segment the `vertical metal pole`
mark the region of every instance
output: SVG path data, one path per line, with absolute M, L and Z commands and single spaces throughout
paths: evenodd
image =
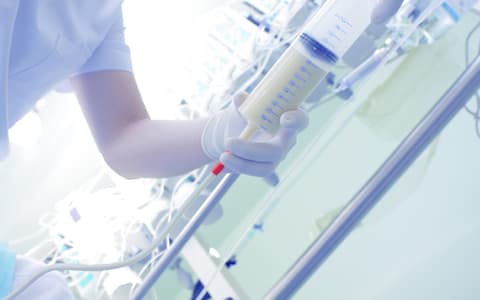
M 480 86 L 480 55 L 474 60 L 420 122 L 362 188 L 355 195 L 339 215 L 271 289 L 264 299 L 289 299 L 326 260 L 368 212 L 395 183 L 441 131 L 462 108 L 475 93 Z
M 237 174 L 227 174 L 221 181 L 195 214 L 184 227 L 174 241 L 171 246 L 163 255 L 157 264 L 146 278 L 140 287 L 135 292 L 133 299 L 138 300 L 143 299 L 151 288 L 162 274 L 179 254 L 182 249 L 187 242 L 195 233 L 209 214 L 220 201 L 224 195 L 237 179 L 239 175 Z

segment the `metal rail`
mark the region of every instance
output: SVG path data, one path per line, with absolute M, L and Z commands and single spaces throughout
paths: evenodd
M 311 245 L 271 289 L 263 299 L 289 299 L 326 260 L 329 256 L 341 243 L 361 220 L 375 205 L 413 163 L 416 159 L 462 108 L 480 87 L 480 56 L 477 56 L 435 105 L 417 125 L 369 180 L 350 201 L 339 215 Z
M 188 222 L 175 239 L 170 248 L 163 254 L 158 263 L 146 278 L 140 287 L 134 293 L 133 299 L 138 300 L 143 299 L 154 284 L 163 273 L 179 254 L 182 249 L 187 242 L 195 233 L 209 214 L 220 201 L 224 195 L 238 178 L 239 174 L 227 174 L 220 182 L 194 215 Z

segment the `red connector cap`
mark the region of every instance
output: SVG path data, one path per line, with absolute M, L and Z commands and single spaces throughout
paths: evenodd
M 211 172 L 216 176 L 222 172 L 225 167 L 221 162 L 218 162 L 213 168 Z

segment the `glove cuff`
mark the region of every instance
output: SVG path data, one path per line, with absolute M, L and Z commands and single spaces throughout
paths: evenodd
M 207 122 L 202 133 L 201 142 L 202 149 L 207 156 L 213 160 L 218 160 L 221 154 L 226 151 L 225 142 L 228 137 L 233 137 L 238 136 L 246 125 L 246 123 L 237 109 L 245 98 L 246 94 L 241 93 L 236 96 L 227 108 L 213 115 Z
M 225 117 L 224 116 L 225 112 L 219 112 L 208 119 L 202 133 L 201 140 L 201 145 L 202 149 L 206 156 L 213 160 L 218 160 L 220 156 L 225 150 L 224 142 L 225 120 L 224 122 Z

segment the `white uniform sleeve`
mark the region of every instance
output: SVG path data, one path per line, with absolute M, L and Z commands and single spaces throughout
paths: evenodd
M 85 73 L 106 70 L 115 70 L 132 71 L 132 66 L 129 47 L 125 42 L 123 18 L 121 11 L 116 20 L 109 30 L 104 40 L 94 51 L 91 57 L 87 61 L 75 74 Z
M 15 298 L 17 300 L 28 300 L 32 299 L 41 300 L 73 300 L 75 299 L 69 288 L 67 283 L 63 276 L 58 272 L 50 272 L 40 278 Z M 40 263 L 25 257 L 17 256 L 13 281 L 13 290 L 15 290 L 30 278 L 34 274 L 45 267 L 46 265 Z

